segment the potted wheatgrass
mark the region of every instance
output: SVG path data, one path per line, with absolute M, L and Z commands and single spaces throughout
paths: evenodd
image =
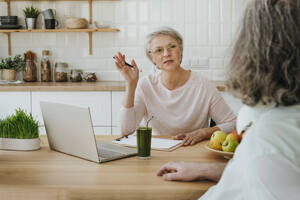
M 9 150 L 35 150 L 40 148 L 40 142 L 38 129 L 39 127 L 37 121 L 33 119 L 32 114 L 26 114 L 22 109 L 17 109 L 15 114 L 11 115 L 4 119 L 0 119 L 0 149 Z

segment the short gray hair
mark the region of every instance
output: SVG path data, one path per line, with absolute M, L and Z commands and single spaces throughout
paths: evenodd
M 146 40 L 146 44 L 145 49 L 147 57 L 153 62 L 150 53 L 150 44 L 154 38 L 160 35 L 165 35 L 170 36 L 176 40 L 178 43 L 182 54 L 183 50 L 183 40 L 181 35 L 176 30 L 169 27 L 162 27 L 157 30 L 147 35 Z

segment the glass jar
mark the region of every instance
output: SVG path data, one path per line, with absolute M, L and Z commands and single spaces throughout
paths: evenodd
M 97 77 L 95 73 L 87 73 L 85 77 L 85 80 L 88 82 L 96 82 L 97 81 Z
M 41 82 L 50 82 L 52 80 L 51 77 L 51 66 L 49 58 L 49 52 L 48 50 L 44 50 L 45 51 L 42 51 L 41 67 L 40 72 L 41 70 Z
M 23 73 L 23 80 L 26 82 L 33 82 L 37 81 L 37 73 L 36 64 L 35 64 L 33 59 L 26 59 L 26 62 Z
M 55 65 L 55 81 L 58 82 L 67 82 L 68 80 L 68 64 L 63 62 L 57 62 Z
M 73 82 L 81 82 L 83 80 L 82 75 L 83 74 L 82 70 L 76 69 L 72 69 L 74 70 L 71 70 L 70 80 Z

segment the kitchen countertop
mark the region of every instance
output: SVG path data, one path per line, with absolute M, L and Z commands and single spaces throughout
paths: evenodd
M 0 91 L 124 91 L 125 89 L 125 82 L 121 81 L 101 81 L 97 82 L 28 82 L 17 84 L 1 84 L 0 87 Z M 219 91 L 225 91 L 226 89 L 223 81 L 214 81 L 214 82 L 216 86 Z

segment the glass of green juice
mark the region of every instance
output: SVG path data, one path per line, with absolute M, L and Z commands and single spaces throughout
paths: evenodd
M 136 129 L 137 141 L 137 155 L 139 159 L 150 159 L 151 146 L 152 128 L 150 127 L 139 127 Z

